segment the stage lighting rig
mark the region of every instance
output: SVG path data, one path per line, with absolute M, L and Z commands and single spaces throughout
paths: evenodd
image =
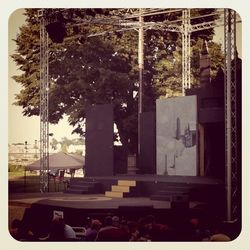
M 47 17 L 48 22 L 46 26 L 46 30 L 48 33 L 50 39 L 55 43 L 62 43 L 66 34 L 66 32 L 65 21 L 61 12 L 57 12 L 54 16 L 48 14 L 50 13 L 47 13 L 48 17 L 48 19 Z

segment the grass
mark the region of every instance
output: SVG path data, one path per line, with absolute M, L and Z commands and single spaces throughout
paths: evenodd
M 24 178 L 25 172 L 23 171 L 12 171 L 8 173 L 9 177 L 8 175 L 9 180 L 22 179 Z M 35 173 L 26 172 L 26 176 L 37 176 L 37 174 Z
M 33 173 L 26 172 L 26 178 L 24 172 L 18 172 L 9 172 L 9 193 L 12 194 L 10 193 L 30 192 L 34 193 L 35 192 L 40 192 L 40 176 Z M 49 191 L 52 192 L 60 192 L 64 191 L 64 185 L 65 184 L 56 182 L 53 178 L 50 178 L 49 185 Z
M 14 219 L 17 219 L 22 220 L 26 207 L 25 206 L 13 205 L 9 205 L 9 209 L 7 210 L 9 210 L 8 219 L 9 228 L 10 228 L 11 224 Z
M 9 194 L 20 193 L 31 193 L 40 192 L 40 176 L 35 174 L 35 173 L 26 172 L 26 177 L 25 179 L 24 171 L 11 171 L 13 172 L 9 172 Z M 20 219 L 22 219 L 24 212 L 26 207 L 29 207 L 29 205 L 25 206 L 24 204 L 11 204 L 10 202 L 9 207 L 9 228 L 11 223 L 15 218 Z M 50 182 L 49 189 L 50 192 L 60 192 L 64 191 L 64 184 L 62 183 L 56 183 L 53 178 L 50 178 Z

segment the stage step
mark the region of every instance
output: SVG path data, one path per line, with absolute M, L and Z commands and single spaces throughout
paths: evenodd
M 130 186 L 124 186 L 112 185 L 112 190 L 110 191 L 119 192 L 129 192 L 130 190 Z
M 135 187 L 136 185 L 136 181 L 132 180 L 118 180 L 118 186 L 131 186 Z
M 176 195 L 181 194 L 189 194 L 189 191 L 187 190 L 180 190 L 176 189 L 178 190 L 162 190 L 157 193 L 160 195 L 167 195 L 178 194 Z
M 123 192 L 113 191 L 106 191 L 105 194 L 106 197 L 117 198 L 123 198 Z
M 171 201 L 172 199 L 171 195 L 153 195 L 149 198 L 152 200 L 165 201 Z
M 156 193 L 150 196 L 151 201 L 152 200 L 169 201 L 171 201 L 170 202 L 174 200 L 178 197 L 185 197 L 188 199 L 189 199 L 190 193 L 190 187 L 189 187 L 185 185 L 180 186 L 178 185 L 168 185 L 170 186 L 166 186 L 163 190 L 160 190 Z
M 136 196 L 136 181 L 132 180 L 118 180 L 117 185 L 112 185 L 111 190 L 112 191 L 107 191 L 105 192 L 105 196 L 115 198 L 120 198 L 131 197 Z
M 83 179 L 71 179 L 68 187 L 65 191 L 65 193 L 82 194 L 93 194 L 100 193 L 101 191 L 101 183 L 99 182 L 86 180 L 86 181 Z
M 167 201 L 173 202 L 171 201 L 180 201 L 185 200 L 185 201 L 189 200 L 189 194 L 185 193 L 181 194 L 173 193 L 172 194 L 158 195 L 160 194 L 150 196 L 151 201 L 152 200 Z

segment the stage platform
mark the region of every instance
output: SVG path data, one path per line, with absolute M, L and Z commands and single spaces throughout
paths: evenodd
M 78 194 L 96 193 L 103 194 L 108 191 L 111 191 L 113 185 L 117 185 L 119 181 L 125 180 L 137 182 L 133 188 L 130 193 L 126 194 L 126 197 L 148 197 L 153 199 L 172 200 L 174 196 L 181 194 L 187 194 L 189 201 L 207 201 L 215 198 L 221 200 L 224 190 L 224 183 L 219 179 L 212 177 L 184 176 L 172 176 L 150 175 L 127 175 L 108 176 L 99 176 L 79 178 L 72 178 L 68 186 L 67 193 Z
M 92 176 L 81 178 L 76 178 L 79 179 L 100 180 L 135 180 L 141 182 L 162 182 L 177 183 L 196 184 L 222 184 L 223 182 L 219 179 L 214 177 L 202 176 L 180 176 L 160 175 L 156 175 L 144 174 L 140 175 L 140 174 L 133 175 L 123 174 L 118 174 L 120 175 L 108 176 L 96 176 L 90 177 Z
M 9 204 L 19 206 L 17 205 L 23 206 L 30 207 L 35 204 L 64 208 L 81 209 L 117 209 L 120 207 L 150 207 L 154 209 L 171 209 L 171 201 L 164 201 L 152 200 L 147 197 L 136 197 L 118 198 L 114 198 L 106 197 L 102 194 L 71 194 L 60 192 L 54 192 L 52 193 L 27 193 L 9 194 Z M 196 201 L 198 202 L 190 202 L 189 207 L 192 208 L 205 203 Z
M 82 226 L 85 224 L 88 217 L 103 220 L 105 216 L 109 215 L 112 216 L 116 215 L 131 220 L 137 220 L 141 217 L 151 214 L 155 216 L 157 220 L 168 222 L 175 218 L 176 220 L 176 213 L 181 212 L 182 216 L 185 214 L 194 214 L 201 213 L 201 208 L 207 204 L 199 202 L 191 202 L 179 203 L 179 207 L 173 207 L 170 201 L 158 201 L 145 197 L 117 198 L 110 198 L 100 194 L 90 195 L 75 195 L 56 192 L 54 193 L 28 193 L 10 194 L 9 199 L 9 206 L 21 206 L 26 208 L 23 218 L 36 234 L 41 236 L 47 234 L 49 226 L 55 212 L 63 213 L 63 217 L 67 223 L 73 226 Z
M 139 190 L 134 197 L 115 198 L 107 197 L 102 192 L 90 194 L 82 194 L 54 192 L 55 193 L 23 193 L 9 194 L 9 205 L 22 206 L 26 207 L 23 219 L 29 224 L 33 231 L 40 235 L 46 234 L 55 212 L 63 213 L 63 217 L 67 223 L 73 226 L 84 226 L 88 217 L 103 220 L 105 216 L 110 215 L 110 216 L 117 215 L 128 220 L 137 220 L 142 217 L 151 214 L 159 221 L 168 223 L 184 216 L 192 217 L 193 216 L 200 216 L 210 218 L 216 216 L 223 216 L 223 208 L 218 200 L 217 192 L 223 185 L 223 183 L 213 178 L 199 177 L 174 176 L 138 175 L 134 176 L 124 175 L 104 177 L 72 178 L 71 182 L 80 185 L 86 183 L 93 182 L 102 185 L 103 191 L 107 190 L 119 180 L 135 180 Z M 172 193 L 170 199 L 159 200 L 151 198 L 158 192 L 162 192 L 164 197 L 170 197 L 168 192 Z M 190 190 L 190 195 L 187 196 L 182 194 L 183 188 Z M 203 199 L 194 199 L 202 195 Z M 199 195 L 193 195 L 198 191 Z

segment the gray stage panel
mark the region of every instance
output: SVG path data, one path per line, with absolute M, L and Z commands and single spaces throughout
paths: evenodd
M 86 114 L 86 152 L 85 161 L 86 163 L 85 176 L 112 176 L 114 173 L 114 161 L 113 142 L 114 138 L 113 129 L 113 109 L 112 105 L 106 104 L 104 105 L 96 105 L 91 107 L 87 109 Z
M 156 138 L 157 170 L 157 174 L 162 175 L 172 175 L 193 176 L 197 176 L 197 102 L 197 96 L 186 96 L 184 97 L 179 97 L 164 99 L 158 99 L 156 103 Z
M 156 172 L 156 123 L 155 112 L 144 112 L 140 114 L 140 123 L 141 135 L 140 133 L 141 139 L 141 143 L 140 162 L 140 167 L 141 173 L 146 174 L 155 174 Z

